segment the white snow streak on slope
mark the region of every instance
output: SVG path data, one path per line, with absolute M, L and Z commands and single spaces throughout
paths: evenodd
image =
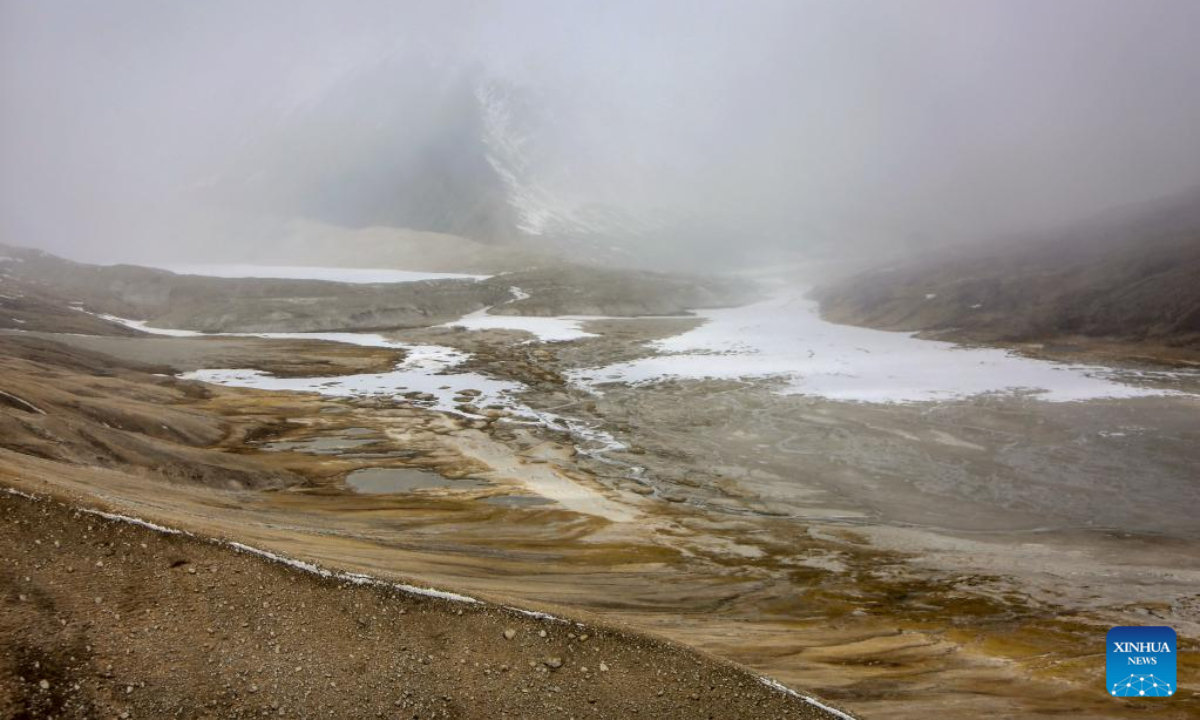
M 464 316 L 460 319 L 444 323 L 441 327 L 463 327 L 469 330 L 503 329 L 529 332 L 544 342 L 558 342 L 596 336 L 595 334 L 583 331 L 580 326 L 585 321 L 604 318 L 597 317 L 575 316 L 543 317 L 488 314 L 489 307 Z
M 470 330 L 481 330 L 498 329 L 524 331 L 534 335 L 541 342 L 559 342 L 597 336 L 596 334 L 583 331 L 581 325 L 584 321 L 607 318 L 584 316 L 557 316 L 551 317 L 490 314 L 491 307 L 487 307 L 452 321 L 444 323 L 439 327 L 460 327 Z M 528 299 L 532 296 L 519 287 L 513 286 L 508 289 L 512 298 L 502 305 Z

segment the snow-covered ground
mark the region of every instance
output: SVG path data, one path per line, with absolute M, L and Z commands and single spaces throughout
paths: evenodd
M 462 327 L 472 330 L 503 329 L 526 331 L 536 336 L 538 340 L 545 342 L 557 342 L 597 336 L 581 329 L 582 323 L 589 320 L 604 318 L 577 316 L 542 317 L 488 314 L 489 308 L 485 308 L 444 324 L 443 327 Z
M 182 374 L 182 378 L 227 385 L 281 391 L 310 392 L 339 397 L 385 395 L 390 397 L 410 392 L 429 393 L 437 399 L 430 404 L 437 410 L 458 413 L 454 397 L 466 390 L 477 390 L 481 393 L 473 402 L 481 406 L 495 404 L 508 407 L 518 414 L 532 418 L 533 414 L 511 398 L 509 394 L 522 389 L 519 383 L 497 380 L 472 372 L 441 373 L 460 363 L 466 356 L 454 350 L 439 346 L 400 346 L 409 352 L 407 358 L 390 372 L 323 377 L 283 378 L 259 371 L 246 369 L 204 369 Z M 291 338 L 338 341 L 332 338 L 292 333 Z M 384 340 L 385 346 L 397 346 Z M 263 337 L 280 337 L 274 334 Z
M 160 268 L 179 274 L 229 278 L 306 279 L 361 284 L 411 282 L 429 280 L 466 279 L 482 280 L 491 276 L 471 274 L 426 272 L 385 269 L 322 267 L 308 266 L 277 266 L 242 264 L 184 264 L 180 265 L 165 265 Z
M 888 332 L 831 323 L 820 319 L 816 304 L 793 290 L 770 300 L 737 308 L 699 311 L 706 322 L 693 330 L 654 343 L 661 355 L 604 367 L 574 371 L 569 376 L 575 384 L 601 392 L 606 382 L 638 383 L 669 378 L 687 379 L 777 377 L 784 380 L 783 392 L 862 402 L 909 402 L 953 399 L 992 393 L 1029 393 L 1048 402 L 1161 395 L 1170 392 L 1121 382 L 1106 368 L 1067 365 L 1021 357 L 1003 350 L 961 347 L 953 344 L 919 339 L 907 333 Z M 440 411 L 459 412 L 454 397 L 466 390 L 480 390 L 475 406 L 497 405 L 528 421 L 568 426 L 580 439 L 605 449 L 619 445 L 604 431 L 529 408 L 516 399 L 521 383 L 497 380 L 477 373 L 454 370 L 468 355 L 444 346 L 403 344 L 372 333 L 256 333 L 243 336 L 283 339 L 317 340 L 406 350 L 407 358 L 390 372 L 329 377 L 282 378 L 250 369 L 206 369 L 188 373 L 183 377 L 228 385 L 287 391 L 315 392 L 332 396 L 401 395 L 408 392 L 430 393 L 436 399 L 430 403 Z M 579 327 L 586 317 L 533 317 L 490 315 L 482 310 L 447 324 L 477 329 L 504 328 L 530 331 L 543 341 L 564 341 L 590 336 Z M 193 337 L 202 333 L 149 327 L 143 322 L 105 316 L 109 319 L 151 333 Z
M 606 318 L 585 316 L 563 316 L 549 317 L 490 314 L 492 307 L 486 307 L 453 321 L 443 323 L 440 327 L 461 327 L 471 330 L 487 330 L 498 329 L 524 331 L 534 335 L 537 340 L 544 342 L 560 342 L 597 336 L 582 330 L 581 326 L 584 321 Z M 504 304 L 520 301 L 530 298 L 530 294 L 518 287 L 514 286 L 509 288 L 511 299 Z
M 467 390 L 476 390 L 480 393 L 471 403 L 478 407 L 493 405 L 505 408 L 517 418 L 529 422 L 567 429 L 587 447 L 579 447 L 584 452 L 622 447 L 609 433 L 581 422 L 531 408 L 513 396 L 525 387 L 517 382 L 496 380 L 478 373 L 452 371 L 469 356 L 450 347 L 431 345 L 412 345 L 390 340 L 376 333 L 326 333 L 228 333 L 223 336 L 336 342 L 369 347 L 387 347 L 406 351 L 405 360 L 388 373 L 353 374 L 331 377 L 280 377 L 253 369 L 201 369 L 183 374 L 179 377 L 229 386 L 281 391 L 312 392 L 335 397 L 395 396 L 410 392 L 428 393 L 436 397 L 429 406 L 440 411 L 462 414 L 454 398 Z M 146 322 L 100 314 L 104 319 L 153 334 L 178 337 L 202 337 L 208 334 L 185 330 L 151 327 Z
M 820 319 L 815 302 L 805 299 L 800 291 L 790 291 L 767 301 L 736 308 L 698 311 L 708 321 L 694 330 L 654 343 L 663 355 L 572 373 L 574 381 L 589 387 L 608 382 L 636 383 L 667 378 L 703 379 L 710 378 L 780 377 L 786 381 L 784 393 L 820 396 L 828 399 L 870 402 L 913 402 L 966 397 L 990 393 L 1030 392 L 1049 402 L 1159 395 L 1168 392 L 1115 381 L 1105 368 L 1068 365 L 1026 358 L 998 349 L 966 348 L 950 343 L 918 339 L 911 334 L 840 325 Z
M 478 373 L 462 372 L 443 374 L 466 359 L 466 354 L 448 347 L 431 345 L 411 345 L 390 340 L 376 333 L 221 333 L 225 336 L 334 342 L 361 346 L 394 348 L 406 351 L 406 359 L 388 373 L 353 374 L 331 377 L 296 377 L 282 378 L 252 369 L 203 369 L 183 374 L 184 378 L 233 386 L 285 391 L 314 392 L 331 396 L 348 396 L 395 395 L 410 392 L 430 393 L 437 398 L 432 407 L 449 412 L 458 412 L 453 398 L 465 390 L 478 390 L 482 394 L 474 401 L 480 405 L 494 404 L 515 405 L 507 395 L 522 388 L 519 383 L 494 380 Z M 153 334 L 181 337 L 199 337 L 207 334 L 185 330 L 151 327 L 144 322 L 107 315 L 99 315 L 105 319 Z

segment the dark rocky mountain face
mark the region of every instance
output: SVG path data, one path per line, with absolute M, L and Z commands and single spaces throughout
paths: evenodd
M 290 106 L 264 105 L 251 129 L 238 136 L 232 162 L 214 166 L 211 177 L 196 178 L 206 202 L 217 208 L 229 208 L 242 224 L 261 217 L 298 220 L 347 229 L 382 227 L 449 234 L 492 245 L 563 257 L 577 263 L 690 271 L 720 266 L 739 249 L 731 240 L 741 228 L 732 222 L 718 228 L 711 217 L 699 220 L 689 211 L 614 199 L 599 190 L 590 164 L 602 151 L 574 137 L 554 101 L 533 88 L 469 68 L 429 67 L 424 73 L 398 67 L 396 59 L 384 58 Z M 231 254 L 245 256 L 245 250 L 233 247 Z

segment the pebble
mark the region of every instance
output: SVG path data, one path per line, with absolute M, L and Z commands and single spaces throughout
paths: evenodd
M 503 631 L 503 635 L 506 640 L 512 640 L 516 635 L 515 629 L 508 628 Z
M 562 659 L 558 657 L 552 657 L 545 660 L 544 664 L 548 667 L 555 669 L 562 667 L 563 663 Z

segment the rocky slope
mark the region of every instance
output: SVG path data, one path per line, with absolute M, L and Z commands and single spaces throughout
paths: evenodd
M 751 283 L 736 279 L 707 276 L 676 275 L 646 271 L 605 269 L 565 265 L 498 276 L 486 282 L 518 287 L 530 297 L 513 300 L 493 308 L 492 312 L 498 314 L 544 316 L 567 315 L 597 315 L 627 317 L 653 315 L 679 315 L 695 308 L 721 307 L 748 303 L 757 296 L 757 290 Z
M 35 250 L 0 245 L 0 328 L 99 333 L 129 332 L 75 310 L 149 321 L 150 326 L 209 332 L 294 332 L 379 330 L 437 325 L 493 305 L 499 313 L 545 315 L 574 314 L 622 315 L 679 314 L 692 307 L 728 305 L 746 301 L 754 290 L 746 283 L 718 279 L 631 271 L 603 270 L 562 264 L 494 276 L 486 280 L 441 280 L 380 284 L 354 284 L 309 280 L 203 277 L 129 265 L 100 266 L 77 263 Z M 514 286 L 533 297 L 515 302 Z M 51 309 L 62 322 L 45 319 Z M 38 322 L 28 324 L 35 314 Z
M 128 265 L 100 266 L 77 263 L 34 250 L 0 246 L 0 253 L 8 258 L 0 266 L 5 273 L 2 286 L 19 299 L 31 288 L 92 312 L 151 321 L 152 325 L 210 332 L 236 332 L 357 330 L 421 326 L 440 323 L 509 298 L 508 289 L 467 280 L 449 280 L 377 285 L 350 284 L 309 280 L 270 280 L 251 278 L 218 278 L 176 274 L 163 270 Z
M 481 602 L 465 602 L 406 592 L 389 583 L 363 584 L 340 577 L 323 577 L 223 543 L 181 534 L 170 534 L 54 502 L 0 492 L 0 546 L 7 548 L 0 568 L 0 716 L 7 717 L 320 717 L 491 718 L 501 717 L 828 718 L 833 715 L 767 685 L 742 669 L 647 637 L 531 615 Z
M 888 329 L 929 331 L 951 339 L 990 342 L 1032 342 L 1072 347 L 1106 343 L 1124 346 L 1127 355 L 1149 347 L 1158 355 L 1175 359 L 1200 358 L 1200 195 L 1196 195 L 1123 210 L 1030 242 L 1010 243 L 868 272 L 817 290 L 824 316 L 833 321 Z
M 492 604 L 412 592 L 387 582 L 367 583 L 282 563 L 224 541 L 160 530 L 103 516 L 91 508 L 124 482 L 147 483 L 158 510 L 143 508 L 152 520 L 170 506 L 172 492 L 230 491 L 229 502 L 244 502 L 252 491 L 295 486 L 306 478 L 279 465 L 282 454 L 243 452 L 250 436 L 301 410 L 267 406 L 232 399 L 224 414 L 215 410 L 207 388 L 161 374 L 166 368 L 60 344 L 31 333 L 0 333 L 0 549 L 0 717 L 404 717 L 486 718 L 499 717 L 771 717 L 826 718 L 834 716 L 732 664 L 619 628 L 565 621 Z M 367 359 L 341 357 L 327 342 L 267 351 L 280 342 L 246 338 L 237 342 L 261 345 L 259 366 L 280 363 L 298 372 Z M 59 501 L 9 493 L 5 487 L 48 487 L 66 475 L 90 477 L 93 490 L 81 497 L 63 488 Z M 182 343 L 199 346 L 208 339 L 81 338 L 119 348 L 124 343 Z M 229 339 L 217 339 L 218 353 L 229 352 Z

